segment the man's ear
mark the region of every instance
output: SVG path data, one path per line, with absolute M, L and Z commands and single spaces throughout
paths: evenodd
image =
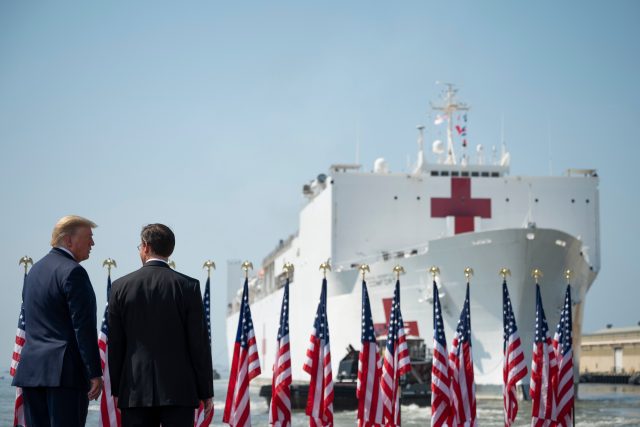
M 62 242 L 65 248 L 69 249 L 71 247 L 72 239 L 71 235 L 66 235 L 62 237 Z

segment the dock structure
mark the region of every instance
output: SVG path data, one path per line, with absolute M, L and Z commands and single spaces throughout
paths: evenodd
M 582 381 L 593 382 L 627 382 L 629 377 L 640 372 L 640 323 L 638 326 L 624 327 L 610 327 L 588 334 L 582 334 L 580 364 L 580 373 Z

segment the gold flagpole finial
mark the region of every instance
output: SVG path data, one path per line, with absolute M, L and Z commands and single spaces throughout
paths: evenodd
M 242 269 L 245 273 L 245 278 L 248 279 L 249 270 L 251 269 L 251 270 L 253 269 L 253 265 L 252 263 L 248 261 L 244 261 L 241 266 Z
M 211 260 L 206 260 L 203 265 L 203 269 L 207 268 L 208 277 L 210 278 L 211 269 L 215 270 L 216 268 L 215 262 L 214 262 Z
M 540 278 L 543 277 L 543 273 L 540 269 L 536 268 L 537 269 L 533 269 L 531 274 L 532 276 L 535 280 L 536 284 L 538 284 Z
M 108 271 L 108 276 L 110 277 L 112 267 L 118 268 L 115 260 L 111 258 L 106 258 L 108 259 L 104 260 L 102 265 L 103 267 L 107 267 Z
M 32 258 L 27 255 L 25 255 L 19 259 L 19 265 L 20 265 L 24 264 L 25 274 L 26 275 L 28 271 L 28 268 L 29 264 L 33 265 L 33 261 Z
M 170 261 L 169 259 L 168 264 L 171 268 L 175 270 L 176 266 L 176 265 L 175 261 L 171 260 Z
M 469 282 L 471 277 L 473 276 L 474 272 L 473 268 L 467 267 L 464 269 L 464 274 L 467 281 L 468 282 Z
M 283 266 L 283 270 L 287 279 L 289 279 L 291 274 L 294 270 L 294 266 L 293 264 L 289 262 L 285 262 Z
M 329 261 L 322 263 L 319 268 L 319 269 L 323 271 L 323 276 L 326 280 L 327 269 L 329 271 L 331 271 L 331 267 Z
M 397 274 L 396 275 L 397 280 L 399 280 L 399 278 L 400 274 L 404 274 L 405 272 L 404 268 L 400 265 L 397 265 L 393 268 L 393 272 Z
M 432 276 L 433 281 L 437 280 L 436 279 L 436 276 L 440 274 L 440 271 L 438 267 L 437 266 L 433 266 L 429 268 L 429 272 Z
M 370 268 L 368 264 L 361 264 L 359 267 L 359 269 L 362 275 L 362 280 L 365 281 L 365 274 L 366 272 L 370 272 Z
M 566 279 L 568 283 L 573 275 L 573 274 L 572 270 L 568 269 L 566 269 L 564 273 Z
M 509 268 L 504 267 L 500 269 L 499 274 L 503 279 L 505 282 L 507 277 L 507 276 L 511 276 L 511 272 Z

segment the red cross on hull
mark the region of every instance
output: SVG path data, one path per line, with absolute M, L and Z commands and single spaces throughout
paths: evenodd
M 374 323 L 374 330 L 377 337 L 383 335 L 387 336 L 388 329 L 389 319 L 393 301 L 393 298 L 383 298 L 382 302 L 385 315 L 385 323 Z M 420 336 L 419 331 L 418 325 L 417 321 L 403 321 L 404 324 L 405 334 L 410 335 L 416 336 Z
M 431 217 L 436 218 L 441 218 L 451 216 L 455 217 L 455 234 L 457 234 L 474 231 L 474 217 L 478 216 L 482 218 L 491 218 L 491 199 L 487 198 L 479 199 L 475 199 L 471 198 L 471 178 L 451 178 L 451 198 L 431 198 Z

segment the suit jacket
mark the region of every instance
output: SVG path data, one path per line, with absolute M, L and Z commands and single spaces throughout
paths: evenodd
M 55 248 L 33 266 L 26 279 L 23 290 L 26 341 L 23 347 L 19 364 L 12 385 L 23 387 L 68 387 L 88 390 L 89 379 L 102 376 L 102 372 L 97 339 L 96 303 L 95 294 L 86 271 L 72 256 L 60 249 Z
M 200 401 L 213 396 L 213 373 L 210 347 L 199 283 L 197 280 L 172 270 L 166 263 L 159 261 L 149 261 L 141 268 L 113 282 L 108 308 L 109 334 L 108 352 L 112 395 L 119 397 L 118 404 L 119 408 L 162 406 L 180 406 L 197 407 Z

